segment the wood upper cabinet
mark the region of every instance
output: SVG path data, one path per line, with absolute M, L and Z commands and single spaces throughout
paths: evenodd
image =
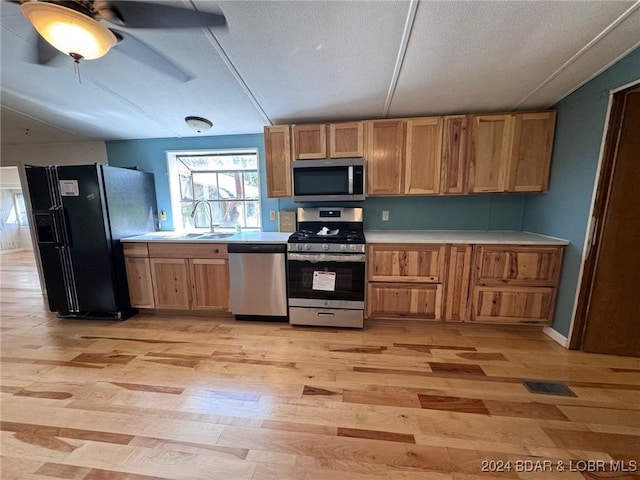
M 264 127 L 266 176 L 267 180 L 267 196 L 272 198 L 277 197 L 290 197 L 292 185 L 291 178 L 291 149 L 290 130 L 288 125 Z
M 556 112 L 539 112 L 537 113 L 524 113 L 515 115 L 515 124 L 513 150 L 509 171 L 508 186 L 508 191 L 517 192 L 543 192 L 548 190 L 550 163 L 554 135 Z
M 549 174 L 555 123 L 555 112 L 535 112 L 501 115 L 470 115 L 470 127 L 471 131 L 469 151 L 469 168 L 468 191 L 473 193 L 480 192 L 542 192 L 548 189 Z
M 404 144 L 404 122 L 400 120 L 375 120 L 365 122 L 366 136 L 366 142 L 365 157 L 367 161 L 367 195 L 398 195 L 403 192 L 402 185 L 403 156 Z
M 364 122 L 358 122 L 338 123 L 329 125 L 329 153 L 331 158 L 340 158 L 363 157 L 364 153 Z
M 443 117 L 431 117 L 410 119 L 406 121 L 405 163 L 404 184 L 404 193 L 423 195 L 440 193 L 443 125 Z
M 468 156 L 469 167 L 468 186 L 468 192 L 472 193 L 489 192 L 504 192 L 507 188 L 507 177 L 513 145 L 513 134 L 515 126 L 515 116 L 508 115 L 470 115 L 470 128 L 471 132 Z
M 466 115 L 444 116 L 444 125 L 442 155 L 441 180 L 441 184 L 440 193 L 447 194 L 459 194 L 466 193 L 467 165 L 468 123 L 468 118 Z
M 125 265 L 131 306 L 141 308 L 154 308 L 155 305 L 151 274 L 150 261 L 148 257 L 147 243 L 123 243 L 123 247 L 125 258 Z
M 302 125 L 292 125 L 292 134 L 293 138 L 292 142 L 293 160 L 318 159 L 322 159 L 327 158 L 327 149 L 326 124 L 306 124 Z

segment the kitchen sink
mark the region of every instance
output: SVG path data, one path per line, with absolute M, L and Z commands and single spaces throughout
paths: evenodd
M 207 234 L 201 234 L 196 238 L 201 239 L 221 239 L 230 237 L 234 235 L 233 233 L 211 233 Z

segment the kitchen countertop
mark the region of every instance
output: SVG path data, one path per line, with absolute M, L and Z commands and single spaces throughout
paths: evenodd
M 553 237 L 521 231 L 485 231 L 463 230 L 427 230 L 419 231 L 397 230 L 365 230 L 365 236 L 367 244 L 380 243 L 414 243 L 439 244 L 443 243 L 452 244 L 508 244 L 531 245 L 569 245 L 569 241 Z
M 200 238 L 196 237 L 186 238 L 178 233 L 169 231 L 159 231 L 146 234 L 121 239 L 122 242 L 156 242 L 179 243 L 279 243 L 286 244 L 287 240 L 291 233 L 285 232 L 264 232 L 250 231 L 238 233 L 222 238 Z M 206 236 L 206 233 L 201 234 Z

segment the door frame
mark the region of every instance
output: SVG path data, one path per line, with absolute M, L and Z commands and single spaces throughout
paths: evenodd
M 589 219 L 586 232 L 581 265 L 579 273 L 578 284 L 567 344 L 568 349 L 577 350 L 581 348 L 593 285 L 595 280 L 596 266 L 601 246 L 603 229 L 601 227 L 605 218 L 616 159 L 617 150 L 624 111 L 624 95 L 640 88 L 640 79 L 617 88 L 610 91 L 608 106 L 600 152 L 600 156 L 596 175 Z

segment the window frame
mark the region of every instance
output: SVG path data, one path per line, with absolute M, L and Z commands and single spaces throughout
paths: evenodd
M 182 208 L 180 178 L 178 171 L 178 158 L 188 156 L 216 156 L 246 154 L 256 156 L 256 174 L 258 189 L 258 194 L 257 198 L 237 200 L 241 202 L 254 201 L 258 202 L 260 213 L 258 216 L 258 227 L 242 227 L 248 231 L 262 231 L 262 213 L 263 209 L 262 200 L 262 188 L 260 166 L 260 158 L 259 149 L 255 147 L 247 147 L 243 148 L 205 149 L 172 151 L 166 151 L 167 172 L 168 178 L 172 226 L 175 231 L 186 231 L 182 226 L 181 216 Z M 215 173 L 235 171 L 246 172 L 252 172 L 255 170 L 226 170 L 214 171 L 208 170 L 202 172 L 215 172 Z M 229 230 L 229 227 L 220 227 L 221 230 Z M 198 227 L 200 231 L 206 227 Z

